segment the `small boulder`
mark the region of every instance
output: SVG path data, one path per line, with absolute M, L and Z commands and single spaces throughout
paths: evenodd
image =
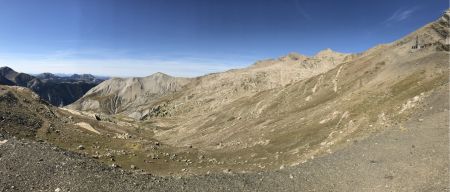
M 101 118 L 99 114 L 94 114 L 94 116 L 97 121 L 101 121 Z
M 224 168 L 223 173 L 230 174 L 232 173 L 231 170 L 232 169 L 225 169 Z

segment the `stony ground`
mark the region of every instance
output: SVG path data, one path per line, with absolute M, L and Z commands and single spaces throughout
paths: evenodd
M 243 97 L 210 112 L 209 107 L 211 100 L 201 97 L 191 103 L 195 110 L 184 111 L 188 116 L 170 117 L 154 117 L 148 120 L 136 122 L 119 115 L 114 116 L 62 109 L 50 105 L 26 88 L 0 86 L 0 191 L 409 191 L 449 191 L 449 59 L 448 46 L 441 43 L 448 36 L 449 11 L 442 18 L 396 42 L 371 49 L 349 62 L 340 64 L 336 68 L 308 79 L 258 93 L 252 97 Z M 423 36 L 425 41 L 432 45 L 419 50 L 410 50 L 416 35 Z M 184 96 L 175 94 L 175 104 L 190 98 L 189 90 Z M 202 108 L 196 105 L 202 101 L 206 103 Z
M 295 167 L 290 167 L 277 171 L 241 174 L 231 173 L 212 174 L 200 176 L 180 177 L 160 177 L 134 172 L 124 171 L 118 168 L 112 168 L 88 158 L 75 153 L 65 151 L 46 143 L 11 138 L 5 143 L 0 145 L 0 191 L 449 191 L 449 148 L 448 128 L 449 124 L 447 104 L 439 108 L 435 108 L 413 116 L 404 128 L 392 127 L 383 132 L 364 139 L 348 142 L 348 146 L 331 154 L 314 159 Z

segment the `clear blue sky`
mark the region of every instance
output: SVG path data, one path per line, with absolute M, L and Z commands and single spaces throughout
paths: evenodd
M 449 6 L 447 0 L 322 0 L 85 0 L 0 0 L 0 65 L 7 65 L 19 71 L 31 73 L 49 72 L 60 73 L 92 73 L 101 75 L 124 76 L 146 76 L 158 71 L 179 76 L 194 76 L 228 69 L 247 66 L 260 59 L 275 58 L 294 51 L 311 56 L 321 50 L 327 48 L 342 52 L 361 52 L 377 44 L 393 41 L 438 18 Z

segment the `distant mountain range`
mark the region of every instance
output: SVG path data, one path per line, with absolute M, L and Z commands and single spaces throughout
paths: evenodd
M 35 76 L 36 77 L 42 80 L 47 81 L 51 81 L 70 82 L 74 82 L 81 81 L 91 83 L 100 83 L 105 80 L 109 78 L 107 77 L 102 77 L 96 76 L 89 74 L 76 74 L 64 76 L 50 73 L 42 73 Z
M 56 106 L 62 106 L 70 104 L 77 100 L 93 87 L 107 79 L 104 77 L 100 77 L 88 74 L 74 74 L 70 76 L 61 76 L 50 73 L 43 73 L 35 76 L 24 73 L 17 72 L 9 67 L 0 67 L 0 84 L 5 85 L 11 85 L 25 87 L 29 88 L 35 92 L 44 100 Z
M 29 74 L 42 79 L 49 79 L 53 78 L 54 79 L 70 81 L 75 80 L 89 80 L 93 82 L 101 82 L 110 78 L 111 77 L 106 76 L 102 76 L 87 74 L 76 74 L 56 73 L 50 73 L 46 72 L 48 73 L 33 74 Z

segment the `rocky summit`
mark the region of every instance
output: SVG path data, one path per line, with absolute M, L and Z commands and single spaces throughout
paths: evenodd
M 258 61 L 247 67 L 191 78 L 173 77 L 160 72 L 146 77 L 108 79 L 93 87 L 75 102 L 65 107 L 58 107 L 45 102 L 46 98 L 38 90 L 40 79 L 5 68 L 0 70 L 0 120 L 0 191 L 448 191 L 449 167 L 449 41 L 449 28 L 450 12 L 446 11 L 443 16 L 396 41 L 376 46 L 361 53 L 340 53 L 327 48 L 312 56 L 290 53 L 279 58 Z M 95 81 L 93 76 L 75 76 L 85 81 Z M 58 79 L 50 74 L 42 74 L 39 78 Z

